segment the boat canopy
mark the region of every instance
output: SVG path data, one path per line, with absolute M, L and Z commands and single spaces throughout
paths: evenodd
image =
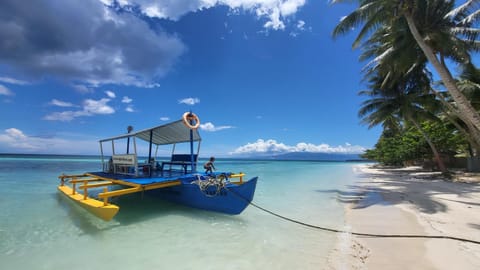
M 182 120 L 179 120 L 174 122 L 159 126 L 125 134 L 100 140 L 99 143 L 132 137 L 138 138 L 147 142 L 150 142 L 150 138 L 152 144 L 159 145 L 175 144 L 178 143 L 190 142 L 190 129 L 184 124 Z M 197 129 L 192 129 L 192 137 L 193 141 L 201 141 L 201 138 Z

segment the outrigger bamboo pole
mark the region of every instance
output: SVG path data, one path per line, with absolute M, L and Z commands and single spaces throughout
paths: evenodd
M 112 191 L 109 191 L 101 193 L 98 194 L 98 198 L 104 199 L 106 198 L 124 195 L 138 192 L 142 191 L 142 187 L 141 186 L 137 186 L 139 187 L 136 187 L 124 189 Z
M 110 182 L 103 182 L 105 183 L 89 184 L 78 187 L 81 189 L 86 188 L 96 188 L 101 187 L 114 185 L 114 183 Z

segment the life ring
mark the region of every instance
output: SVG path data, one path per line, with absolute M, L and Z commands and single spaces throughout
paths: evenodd
M 189 128 L 192 129 L 197 129 L 200 125 L 200 121 L 197 115 L 191 112 L 185 112 L 183 115 L 182 119 L 184 124 Z M 192 120 L 196 122 L 195 123 L 193 126 L 191 123 Z

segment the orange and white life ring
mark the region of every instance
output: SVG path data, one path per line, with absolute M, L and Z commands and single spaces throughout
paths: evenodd
M 182 119 L 184 124 L 189 128 L 191 129 L 195 129 L 199 128 L 200 124 L 200 121 L 197 115 L 191 112 L 185 112 L 183 115 Z M 191 125 L 192 121 L 196 122 L 194 123 L 196 124 Z

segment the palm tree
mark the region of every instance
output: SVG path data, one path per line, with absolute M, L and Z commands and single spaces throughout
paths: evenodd
M 457 84 L 459 88 L 470 101 L 473 107 L 478 110 L 480 109 L 480 69 L 478 69 L 472 64 L 466 64 L 463 68 L 458 81 Z M 471 157 L 475 156 L 473 150 L 472 152 L 472 147 L 478 151 L 480 150 L 480 145 L 465 131 L 465 127 L 464 123 L 456 119 L 452 119 L 451 122 L 456 126 L 459 131 L 463 133 L 470 145 L 469 151 Z
M 476 110 L 480 110 L 480 70 L 471 64 L 464 66 L 460 75 L 459 80 L 457 84 L 459 88 L 470 101 Z
M 480 48 L 477 40 L 478 30 L 473 28 L 479 20 L 480 14 L 477 7 L 479 0 L 470 0 L 457 8 L 454 8 L 454 1 L 436 0 L 358 0 L 360 7 L 348 15 L 337 25 L 333 32 L 334 37 L 348 32 L 358 25 L 363 24 L 353 44 L 354 48 L 358 47 L 365 38 L 374 34 L 378 31 L 387 31 L 395 25 L 402 21 L 406 23 L 408 32 L 414 39 L 419 48 L 437 72 L 455 103 L 456 114 L 468 127 L 473 138 L 480 144 L 480 115 L 457 86 L 453 77 L 445 64 L 445 57 L 462 64 L 470 62 L 469 50 Z M 346 2 L 346 0 L 333 0 L 332 3 Z M 365 46 L 371 45 L 372 40 L 367 40 Z
M 381 88 L 389 87 L 388 82 L 395 82 L 413 70 L 420 66 L 424 67 L 427 60 L 425 56 L 417 47 L 412 35 L 405 34 L 407 27 L 405 20 L 397 20 L 387 27 L 381 27 L 369 37 L 362 49 L 360 60 L 372 60 L 363 69 L 366 78 L 379 74 L 383 74 L 383 82 Z M 480 81 L 480 72 L 471 64 L 464 66 L 460 88 L 472 102 L 473 105 L 480 105 L 480 90 L 478 82 Z M 480 150 L 480 144 L 475 141 L 467 131 L 465 125 L 458 118 L 458 113 L 451 103 L 446 99 L 444 94 L 431 88 L 430 89 L 444 106 L 442 108 L 442 117 L 451 122 L 466 138 L 474 149 Z M 428 70 L 423 68 L 426 75 L 431 78 Z M 473 157 L 473 151 L 469 152 Z M 471 98 L 476 96 L 478 99 Z M 475 93 L 478 95 L 471 94 Z
M 431 149 L 439 168 L 443 173 L 447 173 L 447 170 L 434 143 L 422 127 L 418 119 L 437 119 L 431 111 L 434 111 L 431 107 L 438 105 L 438 100 L 424 87 L 429 87 L 429 80 L 421 68 L 417 68 L 416 72 L 409 73 L 401 80 L 397 80 L 389 82 L 390 87 L 385 88 L 385 78 L 383 75 L 373 76 L 370 79 L 370 87 L 372 90 L 361 91 L 360 95 L 366 95 L 370 98 L 363 103 L 359 113 L 363 123 L 369 125 L 369 128 L 380 124 L 384 124 L 384 129 L 390 129 L 398 127 L 401 122 L 408 122 L 413 124 L 420 132 Z M 427 111 L 426 107 L 430 107 Z

